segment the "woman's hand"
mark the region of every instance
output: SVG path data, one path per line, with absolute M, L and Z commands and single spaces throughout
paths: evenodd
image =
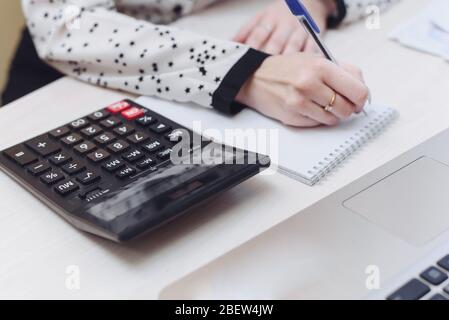
M 368 89 L 364 83 L 362 74 L 358 69 L 352 66 L 340 67 L 327 60 L 308 53 L 296 53 L 292 54 L 268 57 L 261 66 L 242 88 L 236 100 L 247 105 L 267 116 L 278 120 L 287 125 L 298 127 L 314 127 L 322 124 L 332 126 L 337 125 L 341 120 L 349 118 L 353 113 L 361 113 L 369 95 Z M 325 111 L 324 107 L 329 105 L 333 101 L 331 112 Z
M 282 0 L 273 0 L 275 1 L 242 28 L 234 38 L 234 41 L 246 44 L 255 49 L 261 50 L 273 55 L 282 54 L 286 54 L 304 51 L 313 52 L 316 48 L 313 41 L 299 23 L 296 17 L 293 16 L 285 2 Z M 329 15 L 336 10 L 335 4 L 335 0 L 302 0 L 323 32 L 326 30 L 326 22 Z

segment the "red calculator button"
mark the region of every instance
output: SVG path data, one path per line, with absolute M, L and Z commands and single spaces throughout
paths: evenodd
M 133 120 L 142 117 L 145 113 L 143 109 L 135 107 L 132 107 L 122 112 L 121 114 L 124 118 L 128 120 Z
M 131 106 L 128 102 L 124 101 L 120 101 L 122 102 L 118 102 L 111 105 L 106 108 L 110 113 L 115 114 L 119 113 L 130 108 Z

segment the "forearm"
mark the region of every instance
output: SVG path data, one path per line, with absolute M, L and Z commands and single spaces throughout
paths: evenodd
M 240 109 L 232 103 L 239 88 L 266 56 L 251 50 L 246 46 L 223 40 L 203 36 L 169 27 L 153 25 L 119 13 L 115 10 L 114 1 L 100 0 L 79 0 L 70 2 L 84 8 L 78 19 L 79 28 L 69 28 L 71 21 L 65 21 L 62 13 L 67 7 L 66 1 L 53 1 L 23 0 L 23 5 L 28 24 L 40 57 L 59 70 L 66 74 L 90 83 L 110 88 L 123 90 L 144 95 L 153 95 L 166 99 L 184 102 L 192 102 L 205 106 L 213 106 L 223 112 L 233 113 Z M 239 73 L 233 67 L 246 60 L 245 65 L 252 66 Z

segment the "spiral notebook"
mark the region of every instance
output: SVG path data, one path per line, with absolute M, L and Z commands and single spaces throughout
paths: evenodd
M 287 127 L 250 109 L 246 109 L 232 117 L 221 114 L 213 110 L 189 104 L 180 104 L 161 100 L 149 97 L 140 97 L 135 101 L 168 118 L 173 119 L 186 127 L 220 142 L 240 148 L 264 154 L 268 154 L 281 173 L 308 185 L 314 185 L 340 163 L 368 141 L 383 131 L 397 115 L 396 110 L 388 107 L 373 105 L 366 109 L 367 115 L 355 116 L 336 127 L 321 127 L 310 129 L 302 129 Z

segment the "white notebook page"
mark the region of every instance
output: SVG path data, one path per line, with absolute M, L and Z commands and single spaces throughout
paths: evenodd
M 198 121 L 201 121 L 202 133 L 226 144 L 256 152 L 269 155 L 274 163 L 279 167 L 280 172 L 307 184 L 313 185 L 325 174 L 367 141 L 381 131 L 393 119 L 396 114 L 395 110 L 387 107 L 379 106 L 372 106 L 367 110 L 368 116 L 362 115 L 356 116 L 336 127 L 321 127 L 309 129 L 304 129 L 287 127 L 274 120 L 265 117 L 250 109 L 246 109 L 234 116 L 223 115 L 214 110 L 190 104 L 182 104 L 165 101 L 149 97 L 139 97 L 136 102 L 190 129 L 198 128 Z M 249 140 L 237 141 L 232 137 L 226 138 L 224 132 L 228 129 L 252 130 L 263 136 L 263 133 L 272 134 L 271 139 L 267 138 L 267 143 L 248 144 Z M 218 134 L 210 134 L 212 129 L 216 130 Z M 267 146 L 268 141 L 272 145 Z

